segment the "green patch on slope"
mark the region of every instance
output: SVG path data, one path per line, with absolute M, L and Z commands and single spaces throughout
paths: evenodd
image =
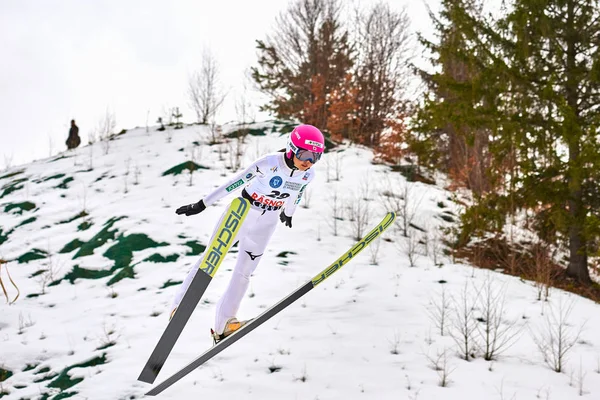
M 4 185 L 0 188 L 0 191 L 2 191 L 2 194 L 0 195 L 0 199 L 14 192 L 23 188 L 25 186 L 21 184 L 29 179 L 25 178 L 21 178 L 10 182 Z
M 276 257 L 281 258 L 288 258 L 288 255 L 293 255 L 297 254 L 296 252 L 292 251 L 284 251 L 282 252 L 278 253 Z M 289 264 L 289 261 L 287 260 L 283 260 L 278 263 L 279 265 L 283 265 L 285 266 Z
M 40 364 L 26 364 L 26 365 L 22 371 L 25 372 L 35 369 Z
M 58 222 L 58 224 L 66 224 L 74 221 L 80 218 L 83 218 L 89 215 L 85 210 L 82 210 L 81 212 L 70 218 L 66 220 Z
M 120 270 L 108 283 L 109 286 L 125 278 L 134 278 L 135 274 L 132 266 L 130 265 L 132 261 L 134 251 L 140 251 L 149 248 L 154 248 L 168 245 L 168 243 L 157 243 L 144 234 L 132 234 L 126 236 L 122 234 L 116 239 L 117 243 L 110 247 L 103 255 L 108 258 L 114 261 L 115 263 L 111 270 L 113 271 Z
M 74 178 L 73 177 L 70 177 L 66 178 L 58 185 L 54 188 L 67 189 L 68 189 L 68 184 L 74 180 Z
M 0 245 L 1 245 L 8 240 L 9 236 L 13 231 L 14 230 L 11 230 L 5 233 L 4 232 L 2 228 L 0 228 Z
M 263 129 L 240 129 L 233 131 L 226 135 L 224 135 L 228 138 L 235 138 L 242 137 L 246 135 L 257 136 L 266 136 L 266 128 L 261 128 Z
M 34 260 L 43 259 L 47 258 L 48 254 L 46 251 L 34 248 L 35 249 L 33 249 L 17 258 L 18 263 L 27 263 Z
M 0 180 L 10 178 L 23 173 L 26 171 L 24 170 L 20 170 L 6 174 L 2 176 L 0 176 Z
M 184 281 L 171 281 L 169 278 L 160 288 L 160 289 L 164 289 L 168 287 L 178 285 L 182 283 Z
M 106 172 L 104 173 L 95 180 L 95 182 L 98 182 L 108 177 L 108 173 Z
M 59 252 L 60 254 L 69 253 L 76 249 L 81 247 L 84 243 L 78 239 L 75 239 L 65 245 Z
M 60 179 L 67 175 L 63 173 L 61 173 L 43 179 L 42 182 L 44 182 L 55 179 Z
M 72 397 L 78 394 L 78 392 L 77 391 L 73 391 L 71 392 L 62 392 L 52 398 L 52 400 L 60 400 Z
M 44 374 L 42 377 L 36 378 L 32 381 L 35 383 L 38 383 L 50 380 L 56 377 L 58 374 L 50 371 L 52 370 L 48 367 L 44 367 L 34 373 L 35 375 L 39 375 Z
M 2 382 L 4 381 L 13 375 L 13 372 L 9 370 L 5 369 L 4 369 L 0 367 L 0 382 Z
M 74 259 L 86 256 L 93 254 L 95 249 L 105 244 L 109 240 L 114 240 L 117 229 L 111 230 L 112 227 L 116 222 L 127 217 L 114 217 L 109 220 L 104 224 L 104 228 L 93 237 L 87 242 L 83 243 L 80 247 L 79 251 L 73 256 L 73 260 Z
M 191 171 L 195 171 L 201 169 L 208 169 L 210 168 L 195 163 L 192 161 L 186 161 L 186 162 L 179 164 L 164 172 L 163 172 L 162 176 L 172 175 L 176 175 L 180 174 L 185 170 Z
M 168 245 L 168 243 L 158 243 L 153 240 L 144 234 L 116 235 L 118 229 L 111 229 L 115 222 L 125 217 L 110 219 L 105 225 L 103 229 L 87 242 L 83 242 L 78 239 L 74 239 L 62 248 L 59 253 L 68 253 L 78 248 L 80 250 L 72 257 L 74 259 L 93 254 L 94 250 L 103 245 L 109 240 L 113 240 L 116 242 L 104 252 L 103 256 L 113 261 L 114 265 L 109 269 L 89 269 L 83 268 L 77 265 L 63 278 L 73 284 L 76 279 L 97 279 L 112 276 L 106 285 L 111 285 L 125 278 L 135 278 L 134 266 L 131 265 L 134 252 Z M 167 262 L 176 260 L 173 255 L 166 258 Z
M 47 271 L 45 269 L 41 269 L 33 273 L 28 277 L 31 278 L 38 276 L 42 274 Z
M 79 267 L 79 265 L 75 265 L 69 273 L 65 275 L 63 279 L 69 281 L 72 285 L 76 279 L 100 279 L 111 275 L 113 271 L 109 270 L 95 270 L 83 268 Z
M 14 227 L 16 228 L 32 223 L 36 221 L 37 219 L 36 217 L 32 217 L 27 219 L 26 219 L 16 226 Z M 1 241 L 0 243 L 1 245 Z
M 275 257 L 286 258 L 287 258 L 288 255 L 293 255 L 297 254 L 296 252 L 292 251 L 284 251 L 280 253 Z
M 62 370 L 54 380 L 48 384 L 47 388 L 57 388 L 63 391 L 72 387 L 83 381 L 84 378 L 79 377 L 77 378 L 71 378 L 68 372 L 75 368 L 83 368 L 92 367 L 104 364 L 107 362 L 105 352 L 102 356 L 96 357 L 90 360 L 83 363 L 73 365 Z
M 143 260 L 143 261 L 147 261 L 155 263 L 164 263 L 175 262 L 179 258 L 179 254 L 172 254 L 168 256 L 164 257 L 163 255 L 156 253 L 152 255 Z
M 13 210 L 17 210 L 13 213 L 17 214 L 22 215 L 23 211 L 30 211 L 36 208 L 36 206 L 34 203 L 27 201 L 19 203 L 10 203 L 5 206 L 4 211 L 5 212 L 7 213 L 12 211 Z
M 93 224 L 91 221 L 87 220 L 85 221 L 84 221 L 80 224 L 78 226 L 77 230 L 80 231 L 84 231 L 90 228 Z
M 50 163 L 65 159 L 71 158 L 73 156 L 67 156 L 63 154 L 53 159 L 48 161 L 48 163 Z
M 274 122 L 273 120 L 272 132 L 274 133 L 279 131 L 282 135 L 290 133 L 295 128 L 296 124 L 290 122 L 284 121 L 275 120 Z M 281 124 L 281 127 L 277 126 Z
M 189 241 L 183 244 L 191 248 L 191 251 L 186 253 L 186 255 L 192 255 L 190 256 L 202 254 L 201 253 L 206 249 L 206 246 L 201 244 L 197 241 Z
M 60 174 L 53 175 L 45 178 L 41 178 L 31 181 L 37 184 L 45 182 L 56 179 L 60 179 L 64 177 L 65 175 L 64 173 L 60 173 Z

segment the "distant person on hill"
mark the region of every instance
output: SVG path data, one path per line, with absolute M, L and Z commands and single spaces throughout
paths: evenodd
M 179 207 L 175 213 L 188 216 L 198 214 L 236 189 L 243 187 L 241 196 L 249 201 L 250 208 L 244 221 L 238 229 L 237 236 L 229 240 L 239 242 L 239 250 L 235 267 L 228 286 L 216 305 L 215 328 L 212 334 L 215 343 L 230 335 L 245 325 L 248 321 L 238 321 L 236 315 L 249 284 L 249 279 L 261 259 L 279 220 L 287 226 L 292 228 L 292 216 L 307 186 L 316 176 L 311 168 L 321 157 L 325 149 L 324 135 L 315 127 L 310 125 L 299 125 L 290 133 L 286 148 L 274 153 L 263 156 L 196 203 Z M 170 314 L 172 318 L 199 268 L 202 256 L 192 268 L 176 294 Z M 209 243 L 213 241 L 227 209 L 216 226 Z
M 79 135 L 78 136 L 79 129 L 77 125 L 75 124 L 75 120 L 71 120 L 71 125 L 68 138 L 66 142 L 67 148 L 70 150 L 78 147 L 81 141 Z

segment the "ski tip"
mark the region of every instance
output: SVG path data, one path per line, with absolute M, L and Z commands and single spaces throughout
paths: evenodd
M 151 384 L 154 383 L 155 380 L 157 376 L 157 374 L 155 374 L 151 371 L 144 369 L 138 378 L 138 381 L 140 381 Z

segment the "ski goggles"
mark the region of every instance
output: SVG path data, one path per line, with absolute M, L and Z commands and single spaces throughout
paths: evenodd
M 322 154 L 323 153 L 319 153 L 304 149 L 298 149 L 298 150 L 295 154 L 296 157 L 301 161 L 309 161 L 313 164 L 315 164 L 321 158 Z

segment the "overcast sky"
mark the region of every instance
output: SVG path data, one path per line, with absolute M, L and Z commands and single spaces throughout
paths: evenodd
M 244 1 L 240 0 L 218 1 L 181 0 L 165 2 L 157 0 L 91 1 L 69 0 L 0 0 L 0 142 L 0 171 L 10 163 L 14 166 L 64 150 L 70 119 L 77 119 L 83 143 L 87 143 L 87 133 L 95 127 L 107 109 L 116 116 L 118 129 L 154 124 L 165 108 L 179 106 L 187 123 L 193 121 L 193 114 L 187 103 L 187 84 L 190 73 L 199 68 L 203 49 L 210 50 L 220 65 L 221 81 L 229 94 L 219 117 L 219 123 L 235 119 L 235 101 L 243 91 L 246 71 L 256 63 L 255 40 L 263 38 L 274 29 L 276 16 L 291 4 L 283 0 Z M 424 0 L 387 0 L 395 10 L 408 4 L 414 30 L 428 29 L 430 25 Z M 260 103 L 248 82 L 251 97 L 257 109 Z M 361 0 L 362 5 L 373 4 L 376 0 Z M 425 0 L 430 4 L 436 4 L 439 0 Z

